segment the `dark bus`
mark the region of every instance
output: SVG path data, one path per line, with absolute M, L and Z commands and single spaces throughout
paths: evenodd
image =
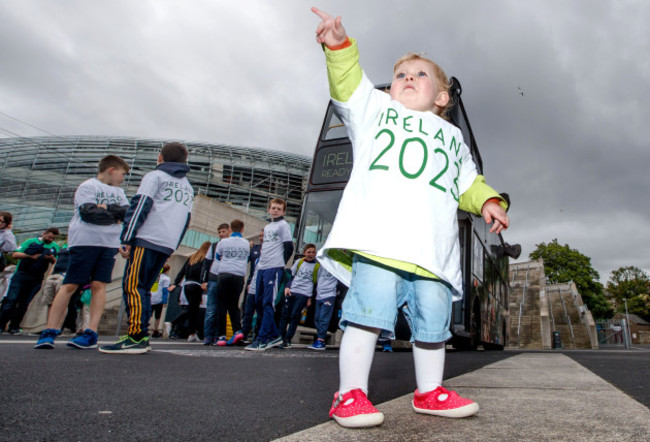
M 508 339 L 508 257 L 517 246 L 506 245 L 501 236 L 489 233 L 489 227 L 481 217 L 459 210 L 458 216 L 464 295 L 463 300 L 453 303 L 451 331 L 453 335 L 451 344 L 458 348 L 476 348 L 480 343 L 486 348 L 504 349 Z M 330 101 L 317 144 L 298 224 L 295 231 L 297 251 L 301 251 L 305 243 L 314 243 L 319 248 L 323 245 L 332 226 L 343 191 L 349 179 L 353 163 L 351 142 L 347 136 L 346 128 L 336 114 L 334 107 Z M 450 113 L 451 121 L 461 129 L 465 142 L 469 147 L 479 173 L 482 174 L 483 164 L 461 98 L 461 87 L 458 80 L 452 76 L 452 96 L 455 104 Z M 395 329 L 396 339 L 405 340 L 410 339 L 410 330 L 401 312 Z M 337 319 L 333 317 L 330 330 L 335 330 Z M 377 88 L 387 89 L 386 85 Z

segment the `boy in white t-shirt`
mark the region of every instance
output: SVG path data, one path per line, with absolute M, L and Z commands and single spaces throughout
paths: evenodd
M 263 351 L 269 348 L 282 346 L 282 338 L 277 329 L 274 317 L 275 311 L 274 302 L 278 285 L 283 276 L 284 268 L 293 253 L 293 246 L 290 227 L 284 218 L 286 211 L 286 202 L 280 198 L 276 198 L 269 201 L 268 210 L 271 222 L 264 227 L 264 239 L 259 260 L 257 266 L 258 271 L 256 285 L 256 308 L 258 321 L 261 321 L 260 329 L 255 341 L 244 349 L 250 351 Z
M 382 424 L 384 417 L 367 399 L 368 380 L 377 338 L 382 330 L 393 334 L 398 308 L 407 302 L 412 335 L 417 387 L 413 401 L 415 412 L 448 417 L 465 417 L 479 412 L 476 403 L 442 387 L 446 340 L 451 337 L 450 328 L 452 300 L 462 297 L 457 209 L 483 215 L 487 224 L 495 222 L 490 231 L 498 233 L 508 226 L 507 204 L 479 175 L 459 129 L 443 118 L 450 105 L 449 81 L 443 71 L 433 61 L 410 53 L 395 63 L 390 94 L 377 90 L 361 69 L 356 41 L 348 37 L 339 17 L 335 18 L 315 8 L 311 8 L 322 20 L 316 30 L 316 41 L 322 45 L 326 56 L 331 97 L 352 141 L 354 165 L 330 233 L 318 256 L 322 266 L 350 287 L 343 304 L 340 326 L 345 330 L 339 353 L 340 384 L 329 415 L 343 427 L 368 427 Z M 395 215 L 409 223 L 409 235 L 393 241 L 381 240 L 395 225 Z
M 103 346 L 98 349 L 104 353 L 140 354 L 152 351 L 149 344 L 148 327 L 151 311 L 150 290 L 169 256 L 174 252 L 180 243 L 189 225 L 194 195 L 194 191 L 186 175 L 190 169 L 187 163 L 188 151 L 185 145 L 177 142 L 170 142 L 163 146 L 158 156 L 158 164 L 155 170 L 148 173 L 143 177 L 137 192 L 132 199 L 125 216 L 121 237 L 120 254 L 127 259 L 123 280 L 123 296 L 128 317 L 128 335 L 113 345 Z
M 217 293 L 219 270 L 221 261 L 216 258 L 218 242 L 216 242 L 211 245 L 203 262 L 202 277 L 203 288 L 206 294 L 206 309 L 203 329 L 204 341 L 203 345 L 218 345 L 218 340 L 217 320 L 218 314 L 218 304 Z M 220 241 L 229 237 L 231 233 L 229 224 L 223 223 L 217 227 L 217 233 Z
M 317 272 L 316 303 L 314 317 L 314 322 L 317 333 L 317 338 L 315 342 L 307 348 L 321 351 L 326 349 L 326 342 L 328 329 L 334 309 L 339 281 L 330 273 L 324 268 L 321 265 Z
M 283 339 L 283 348 L 290 348 L 292 339 L 295 334 L 303 309 L 310 307 L 316 278 L 316 273 L 319 266 L 316 260 L 316 246 L 313 244 L 306 244 L 303 248 L 303 253 L 304 257 L 295 261 L 291 269 L 291 277 L 284 292 L 284 302 L 281 303 L 282 307 L 281 318 L 279 326 L 279 331 Z
M 237 219 L 230 223 L 231 236 L 220 241 L 216 248 L 216 257 L 220 261 L 217 288 L 218 305 L 217 310 L 217 346 L 233 345 L 244 339 L 241 327 L 241 315 L 238 304 L 239 298 L 244 286 L 250 252 L 250 242 L 243 237 L 244 223 Z M 226 341 L 226 313 L 230 318 L 233 334 L 230 340 Z
M 90 283 L 91 296 L 89 324 L 83 333 L 68 342 L 68 346 L 79 349 L 97 348 L 97 329 L 104 309 L 106 294 L 106 284 L 112 280 L 112 272 L 120 244 L 119 237 L 121 229 L 120 224 L 124 219 L 128 203 L 125 193 L 119 186 L 130 169 L 129 165 L 119 156 L 109 155 L 99 160 L 97 177 L 87 180 L 80 185 L 75 193 L 74 203 L 75 209 L 69 225 L 68 241 L 69 255 L 68 267 L 61 287 L 57 292 L 50 308 L 46 327 L 35 346 L 36 349 L 54 349 L 54 341 L 66 316 L 69 300 L 79 287 Z

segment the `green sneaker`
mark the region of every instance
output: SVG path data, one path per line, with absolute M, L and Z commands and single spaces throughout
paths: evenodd
M 120 338 L 118 342 L 112 345 L 102 346 L 99 349 L 100 352 L 105 353 L 128 354 L 143 354 L 151 351 L 151 348 L 149 344 L 149 337 L 147 336 L 138 341 L 127 335 Z

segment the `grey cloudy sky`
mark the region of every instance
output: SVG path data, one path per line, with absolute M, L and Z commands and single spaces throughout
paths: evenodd
M 393 61 L 406 52 L 424 52 L 462 82 L 464 101 L 483 157 L 487 181 L 498 190 L 511 193 L 511 227 L 505 234 L 507 242 L 523 244 L 523 261 L 538 243 L 556 239 L 589 256 L 604 283 L 619 266 L 634 265 L 650 272 L 649 142 L 650 102 L 650 1 L 395 1 L 313 1 L 314 5 L 342 18 L 348 33 L 358 39 L 363 68 L 374 83 L 390 82 Z M 328 98 L 323 54 L 313 38 L 318 18 L 309 11 L 312 3 L 299 0 L 270 1 L 72 0 L 7 0 L 0 2 L 0 113 L 0 129 L 24 136 L 44 134 L 40 131 L 11 119 L 8 115 L 57 135 L 115 135 L 179 139 L 265 148 L 312 155 Z

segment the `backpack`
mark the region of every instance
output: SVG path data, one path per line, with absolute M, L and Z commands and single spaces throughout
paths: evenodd
M 317 283 L 318 275 L 318 271 L 320 267 L 320 263 L 317 261 L 314 267 L 312 278 L 313 279 L 313 283 L 315 284 Z M 301 258 L 298 262 L 298 264 L 296 270 L 296 275 L 304 260 L 304 258 Z

